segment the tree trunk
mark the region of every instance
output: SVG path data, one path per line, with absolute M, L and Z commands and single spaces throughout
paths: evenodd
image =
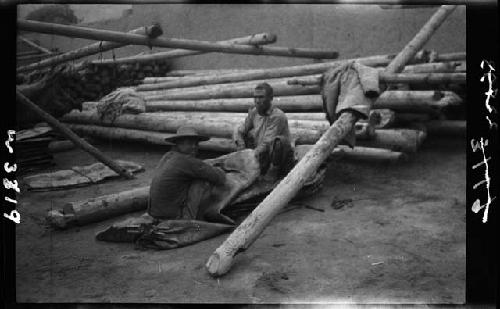
M 438 9 L 420 30 L 415 36 L 404 48 L 388 66 L 386 70 L 386 73 L 401 72 L 404 67 L 417 53 L 426 42 L 431 38 L 434 33 L 440 26 L 449 15 L 456 9 L 456 5 L 443 5 Z
M 211 86 L 211 88 L 181 91 L 181 90 L 169 91 L 141 92 L 145 99 L 149 101 L 166 100 L 195 100 L 208 99 L 231 98 L 252 98 L 255 84 L 235 86 L 231 84 L 223 85 Z M 320 86 L 305 86 L 289 85 L 285 82 L 271 82 L 270 84 L 273 88 L 274 96 L 291 96 L 300 95 L 319 94 L 320 90 Z
M 206 52 L 191 50 L 178 49 L 174 50 L 145 55 L 139 55 L 115 59 L 110 59 L 94 61 L 92 63 L 97 65 L 108 64 L 142 63 L 154 61 L 164 61 L 168 59 L 176 58 L 186 56 L 203 54 Z M 259 45 L 276 43 L 277 38 L 275 34 L 262 33 L 252 35 L 239 38 L 236 38 L 224 41 L 218 41 L 215 43 L 224 44 L 254 45 L 253 46 Z
M 27 98 L 18 90 L 16 90 L 16 97 L 17 101 L 29 109 L 35 112 L 45 121 L 50 125 L 61 132 L 62 134 L 73 142 L 80 148 L 85 151 L 104 164 L 120 175 L 128 179 L 132 179 L 135 178 L 132 173 L 123 168 L 113 161 L 106 156 L 96 148 L 91 145 L 84 140 L 79 137 L 64 125 L 52 116 L 47 113 Z
M 149 186 L 103 196 L 83 201 L 75 202 L 71 202 L 64 205 L 62 211 L 58 210 L 49 211 L 47 217 L 47 221 L 54 227 L 63 229 L 75 225 L 84 225 L 88 223 L 101 221 L 124 214 L 146 209 L 149 196 Z

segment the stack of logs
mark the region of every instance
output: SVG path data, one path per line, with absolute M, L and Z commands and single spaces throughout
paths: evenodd
M 65 76 L 59 80 L 59 85 L 72 99 L 80 104 L 86 101 L 97 100 L 104 96 L 115 89 L 121 87 L 135 86 L 141 83 L 146 77 L 161 76 L 165 75 L 170 69 L 169 62 L 162 61 L 151 63 L 117 64 L 99 65 L 92 63 L 87 63 L 74 65 L 69 63 L 65 64 L 66 68 L 64 71 Z M 48 70 L 36 71 L 30 74 L 20 74 L 18 77 L 18 84 L 32 84 L 44 79 L 52 71 Z
M 62 118 L 72 130 L 80 134 L 114 140 L 143 142 L 163 145 L 165 137 L 170 136 L 181 126 L 188 123 L 197 128 L 200 133 L 210 136 L 210 140 L 201 144 L 202 149 L 225 152 L 235 150 L 230 139 L 234 128 L 242 122 L 249 108 L 253 106 L 253 89 L 258 82 L 268 82 L 274 89 L 273 104 L 287 114 L 292 135 L 298 144 L 313 145 L 329 126 L 322 110 L 322 100 L 320 94 L 319 75 L 303 74 L 301 70 L 295 75 L 288 74 L 284 77 L 276 77 L 266 74 L 269 70 L 236 70 L 193 70 L 171 71 L 161 77 L 147 77 L 135 89 L 146 99 L 146 113 L 120 116 L 111 124 L 101 121 L 95 112 L 96 102 L 84 102 L 82 112 L 73 111 Z M 464 98 L 462 94 L 465 84 L 465 53 L 442 55 L 442 62 L 408 65 L 403 72 L 410 82 L 387 82 L 389 89 L 382 94 L 373 107 L 370 119 L 356 123 L 357 147 L 349 152 L 353 154 L 366 154 L 368 158 L 386 154 L 391 158 L 401 158 L 403 153 L 415 153 L 428 134 L 465 134 L 465 121 L 447 120 L 447 110 L 463 107 Z M 288 71 L 295 72 L 297 67 L 279 68 L 275 72 Z M 415 76 L 428 72 L 428 77 L 415 82 Z M 384 63 L 376 61 L 376 66 Z M 320 66 L 316 64 L 308 67 Z

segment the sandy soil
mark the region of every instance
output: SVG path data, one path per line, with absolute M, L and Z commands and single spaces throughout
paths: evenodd
M 223 235 L 189 247 L 166 251 L 136 251 L 133 245 L 97 242 L 93 234 L 125 216 L 65 231 L 52 231 L 44 226 L 43 219 L 48 209 L 60 207 L 63 203 L 121 191 L 149 184 L 155 165 L 163 153 L 160 148 L 126 145 L 107 144 L 98 146 L 112 157 L 144 164 L 146 171 L 133 181 L 116 179 L 101 184 L 71 190 L 40 193 L 24 192 L 18 199 L 23 222 L 17 228 L 16 256 L 17 301 L 23 302 L 177 302 L 257 303 L 296 302 L 464 303 L 465 299 L 465 159 L 465 142 L 461 140 L 427 140 L 420 151 L 406 162 L 390 163 L 357 162 L 346 160 L 331 162 L 322 191 L 300 203 L 310 205 L 324 212 L 301 206 L 278 215 L 248 251 L 238 256 L 230 273 L 217 280 L 210 277 L 204 267 L 207 258 L 226 239 Z M 78 150 L 56 154 L 57 167 L 61 168 L 95 162 L 90 156 Z

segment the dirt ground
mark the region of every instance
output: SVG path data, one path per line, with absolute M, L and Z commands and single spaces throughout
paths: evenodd
M 44 217 L 49 209 L 58 208 L 65 202 L 79 200 L 148 185 L 155 165 L 163 153 L 162 148 L 131 145 L 103 144 L 97 146 L 113 158 L 128 160 L 143 164 L 147 170 L 131 181 L 117 179 L 82 188 L 41 193 L 23 192 L 18 199 L 22 222 L 16 229 L 17 302 L 70 302 L 277 303 L 463 303 L 465 299 L 465 210 L 466 168 L 465 141 L 461 139 L 427 139 L 420 151 L 405 162 L 387 163 L 362 162 L 343 159 L 331 162 L 323 189 L 314 196 L 301 201 L 302 206 L 309 205 L 324 211 L 301 207 L 284 212 L 275 218 L 251 248 L 237 257 L 230 273 L 219 279 L 212 279 L 203 267 L 208 258 L 228 235 L 223 235 L 188 247 L 165 251 L 137 251 L 132 244 L 107 243 L 95 241 L 93 234 L 130 215 L 64 231 L 52 231 L 44 226 Z M 58 169 L 95 162 L 93 158 L 78 149 L 55 154 Z

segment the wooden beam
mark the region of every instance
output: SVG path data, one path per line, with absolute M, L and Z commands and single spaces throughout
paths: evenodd
M 400 72 L 404 67 L 416 54 L 420 50 L 449 15 L 456 9 L 456 5 L 443 5 L 437 10 L 422 28 L 415 36 L 405 47 L 401 53 L 390 63 L 385 72 Z
M 334 59 L 338 58 L 338 53 L 334 51 L 321 50 L 310 48 L 267 47 L 265 46 L 249 46 L 233 44 L 222 44 L 211 42 L 172 38 L 170 39 L 150 39 L 140 35 L 123 33 L 114 31 L 93 29 L 89 28 L 63 25 L 31 21 L 19 20 L 17 22 L 18 30 L 28 31 L 73 37 L 88 39 L 110 41 L 133 45 L 139 45 L 198 50 L 208 52 L 217 52 L 239 54 L 262 55 L 324 59 Z
M 78 49 L 63 53 L 63 54 L 35 63 L 25 66 L 19 67 L 16 71 L 20 73 L 52 66 L 72 60 L 81 58 L 113 49 L 125 46 L 126 44 L 114 42 L 98 42 Z M 162 34 L 162 30 L 159 24 L 154 24 L 147 27 L 141 27 L 128 32 L 130 34 L 140 35 L 147 39 L 147 35 L 149 34 L 158 36 Z
M 351 112 L 344 112 L 339 117 L 305 156 L 279 184 L 231 234 L 222 245 L 217 248 L 207 262 L 206 267 L 211 276 L 221 276 L 229 271 L 236 254 L 246 250 L 258 237 L 273 218 L 295 195 L 309 177 L 313 175 L 326 158 L 347 133 L 351 131 L 358 118 Z M 416 36 L 422 39 L 412 41 L 398 54 L 385 71 L 387 73 L 397 73 L 401 71 L 408 61 L 414 57 L 413 49 L 418 51 L 441 23 L 439 23 L 434 27 L 428 27 L 429 21 L 419 32 Z M 442 7 L 432 16 L 430 21 L 436 20 L 435 15 L 441 15 Z
M 135 63 L 140 63 L 156 61 L 164 61 L 169 59 L 187 56 L 204 54 L 204 51 L 189 50 L 181 49 L 174 50 L 144 55 L 139 55 L 115 59 L 95 60 L 90 63 L 100 65 Z M 258 45 L 271 44 L 276 42 L 277 38 L 275 34 L 265 33 L 259 33 L 248 36 L 222 41 L 218 41 L 215 43 L 224 44 L 230 44 L 251 45 L 255 46 Z
M 293 77 L 316 74 L 321 74 L 332 67 L 341 65 L 351 61 L 355 61 L 368 66 L 387 66 L 396 55 L 387 54 L 389 55 L 379 55 L 360 58 L 346 59 L 320 63 L 275 68 L 250 70 L 241 72 L 233 72 L 217 74 L 188 76 L 177 80 L 162 83 L 158 83 L 150 87 L 145 87 L 151 90 L 156 89 L 166 89 L 192 87 L 197 86 L 214 84 L 229 83 L 263 79 L 267 79 L 289 77 Z M 454 54 L 445 54 L 438 57 L 448 58 L 454 57 Z
M 91 145 L 84 140 L 79 137 L 62 123 L 52 116 L 44 111 L 34 103 L 24 96 L 20 91 L 16 89 L 16 97 L 17 101 L 26 107 L 32 110 L 37 114 L 45 121 L 54 128 L 60 131 L 63 135 L 69 139 L 76 145 L 109 167 L 120 175 L 128 179 L 132 179 L 136 177 L 129 171 L 123 168 L 119 165 L 107 157 L 101 152 L 96 148 Z
M 26 38 L 22 36 L 18 36 L 19 39 L 23 42 L 36 49 L 41 52 L 49 55 L 53 53 L 49 50 L 41 46 Z

